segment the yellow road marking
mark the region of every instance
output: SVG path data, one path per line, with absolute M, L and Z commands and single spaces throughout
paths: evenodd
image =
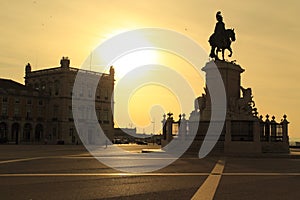
M 192 200 L 212 200 L 215 194 L 216 190 L 218 186 L 224 169 L 225 161 L 221 160 L 219 160 L 216 164 L 214 168 L 210 174 L 205 181 L 194 195 L 192 198 Z

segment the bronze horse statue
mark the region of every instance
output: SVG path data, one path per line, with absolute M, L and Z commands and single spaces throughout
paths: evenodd
M 234 29 L 226 29 L 225 33 L 223 36 L 219 36 L 215 34 L 212 34 L 209 39 L 210 47 L 211 45 L 211 50 L 210 57 L 212 58 L 219 59 L 218 56 L 218 52 L 222 51 L 222 57 L 224 61 L 224 53 L 225 49 L 228 49 L 230 52 L 231 53 L 227 56 L 231 57 L 232 55 L 231 43 L 235 41 L 236 40 L 235 35 Z

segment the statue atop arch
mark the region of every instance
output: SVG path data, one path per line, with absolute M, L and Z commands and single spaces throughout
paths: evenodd
M 218 54 L 221 50 L 222 52 L 222 57 L 225 61 L 224 54 L 225 49 L 228 49 L 230 52 L 229 57 L 233 56 L 232 55 L 231 42 L 233 42 L 236 40 L 235 35 L 234 29 L 225 29 L 225 23 L 223 22 L 223 18 L 220 11 L 219 10 L 216 14 L 216 18 L 217 22 L 215 28 L 214 33 L 210 36 L 209 41 L 211 48 L 210 57 L 216 59 L 220 59 L 218 58 Z

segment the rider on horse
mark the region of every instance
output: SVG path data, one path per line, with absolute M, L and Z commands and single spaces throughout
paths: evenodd
M 216 24 L 214 32 L 215 35 L 214 36 L 215 38 L 217 43 L 219 43 L 224 42 L 225 38 L 225 30 L 226 32 L 224 21 L 223 23 L 223 18 L 220 11 L 218 11 L 216 15 L 216 18 L 218 22 Z
M 229 38 L 228 37 L 226 33 L 225 25 L 223 21 L 223 18 L 220 11 L 218 11 L 216 15 L 216 18 L 218 22 L 216 24 L 214 32 L 211 36 L 209 40 L 210 43 L 212 47 L 210 55 L 211 58 L 217 58 L 217 56 L 215 53 L 215 47 L 219 47 L 217 50 L 220 51 L 220 47 L 223 47 L 227 45 L 228 42 L 225 41 Z

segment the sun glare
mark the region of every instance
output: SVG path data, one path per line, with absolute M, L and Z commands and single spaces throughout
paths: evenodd
M 160 122 L 164 114 L 170 112 L 174 113 L 176 120 L 179 114 L 186 113 L 190 113 L 193 108 L 193 101 L 200 92 L 199 85 L 203 85 L 201 74 L 194 69 L 192 65 L 182 58 L 172 53 L 158 49 L 139 49 L 123 55 L 114 61 L 113 65 L 115 68 L 115 110 L 119 110 L 114 114 L 115 125 L 119 127 L 136 127 L 138 132 L 153 132 L 153 126 L 156 133 L 159 133 L 161 128 Z
M 177 95 L 169 89 L 161 85 L 153 84 L 149 84 L 139 88 L 131 94 L 129 101 L 128 108 L 128 112 L 130 119 L 131 123 L 133 123 L 138 130 L 146 129 L 147 130 L 152 130 L 153 124 L 155 120 L 157 124 L 155 127 L 155 132 L 158 133 L 161 129 L 160 122 L 164 113 L 171 111 L 175 113 L 182 113 L 182 107 L 179 100 Z
M 131 52 L 121 57 L 114 62 L 113 65 L 115 68 L 115 75 L 116 81 L 117 81 L 123 77 L 129 72 L 133 70 L 138 67 L 145 66 L 143 65 L 155 64 L 159 63 L 158 57 L 158 53 L 154 50 L 138 50 Z

